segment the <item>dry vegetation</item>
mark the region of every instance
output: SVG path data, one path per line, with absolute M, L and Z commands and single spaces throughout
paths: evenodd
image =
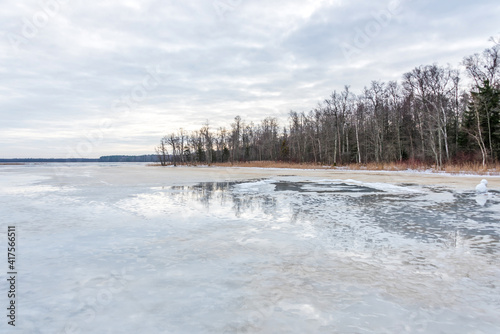
M 209 166 L 226 167 L 243 167 L 266 168 L 278 168 L 301 169 L 331 169 L 335 167 L 323 165 L 308 163 L 292 163 L 286 162 L 264 161 L 251 161 L 249 162 L 244 162 L 232 163 L 228 162 L 222 163 L 213 163 Z M 188 166 L 207 166 L 203 163 L 177 163 L 177 165 Z M 149 164 L 146 166 L 161 166 L 161 163 L 155 163 L 153 164 Z
M 224 163 L 214 163 L 210 166 L 227 167 L 243 167 L 266 168 L 312 169 L 328 169 L 351 170 L 386 171 L 421 171 L 419 172 L 429 171 L 437 173 L 442 172 L 453 174 L 493 175 L 500 175 L 500 164 L 490 164 L 483 167 L 481 163 L 448 164 L 439 170 L 435 165 L 412 162 L 385 163 L 351 164 L 340 166 L 333 166 L 320 164 L 306 163 L 297 163 L 266 161 L 251 161 L 247 162 L 232 163 L 228 162 Z M 178 165 L 196 166 L 198 164 L 187 164 L 183 163 Z M 148 166 L 161 166 L 158 162 L 157 164 L 148 164 Z
M 410 170 L 423 172 L 424 171 L 429 171 L 437 173 L 442 172 L 453 174 L 464 174 L 487 175 L 500 175 L 500 164 L 491 164 L 484 166 L 480 163 L 473 163 L 469 162 L 458 164 L 454 164 L 450 163 L 446 164 L 440 169 L 435 165 L 410 162 L 395 162 L 391 163 L 381 163 L 357 164 L 350 164 L 343 167 L 352 170 L 372 170 L 395 171 L 405 171 Z
M 279 168 L 302 169 L 328 169 L 332 168 L 331 166 L 309 163 L 293 163 L 287 162 L 265 161 L 252 161 L 248 162 L 231 163 L 229 162 L 223 163 L 217 163 L 211 164 L 215 166 L 226 167 L 245 167 L 266 168 Z

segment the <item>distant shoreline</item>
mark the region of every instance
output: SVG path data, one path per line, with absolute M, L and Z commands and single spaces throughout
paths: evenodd
M 78 163 L 83 162 L 100 162 L 100 160 L 98 159 L 31 159 L 27 158 L 29 159 L 0 159 L 0 164 L 16 164 L 37 163 L 41 163 L 62 162 L 69 162 L 67 163 L 74 162 Z
M 7 158 L 0 158 L 0 164 L 5 163 L 80 163 L 87 162 L 91 163 L 100 162 L 148 162 L 153 163 L 158 161 L 157 155 L 152 154 L 148 155 L 120 155 L 102 156 L 98 158 L 92 159 L 94 158 Z

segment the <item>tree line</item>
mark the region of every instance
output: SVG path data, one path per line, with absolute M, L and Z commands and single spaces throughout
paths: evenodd
M 234 162 L 263 160 L 328 164 L 332 165 L 354 163 L 414 161 L 424 163 L 434 163 L 438 168 L 447 163 L 467 162 L 498 163 L 500 156 L 500 43 L 480 53 L 465 57 L 461 64 L 464 71 L 449 66 L 422 65 L 404 74 L 401 80 L 385 82 L 373 81 L 358 94 L 352 93 L 347 85 L 340 91 L 336 91 L 307 112 L 289 111 L 288 124 L 280 125 L 276 117 L 267 117 L 258 123 L 246 122 L 237 115 L 229 128 L 221 127 L 212 130 L 207 122 L 197 131 L 187 132 L 181 129 L 162 138 L 156 151 L 160 164 L 195 163 Z M 462 71 L 470 81 L 466 86 L 463 82 Z

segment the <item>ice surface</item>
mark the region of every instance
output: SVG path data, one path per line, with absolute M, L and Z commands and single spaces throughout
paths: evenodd
M 458 190 L 441 185 L 378 182 L 376 178 L 365 180 L 318 176 L 269 174 L 246 171 L 237 176 L 232 169 L 222 170 L 215 178 L 210 167 L 201 176 L 188 168 L 184 178 L 178 178 L 176 169 L 156 169 L 140 165 L 77 164 L 0 167 L 0 214 L 2 218 L 1 237 L 5 245 L 7 225 L 16 225 L 18 232 L 19 307 L 17 332 L 26 333 L 444 333 L 500 333 L 500 244 L 500 195 L 493 184 L 488 194 L 476 194 L 474 188 Z M 8 333 L 9 328 L 3 320 L 0 331 Z M 7 291 L 6 281 L 0 288 Z

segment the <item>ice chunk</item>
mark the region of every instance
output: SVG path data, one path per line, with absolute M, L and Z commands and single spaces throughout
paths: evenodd
M 484 193 L 488 192 L 487 185 L 488 184 L 487 180 L 483 179 L 476 187 L 476 192 L 479 193 Z

